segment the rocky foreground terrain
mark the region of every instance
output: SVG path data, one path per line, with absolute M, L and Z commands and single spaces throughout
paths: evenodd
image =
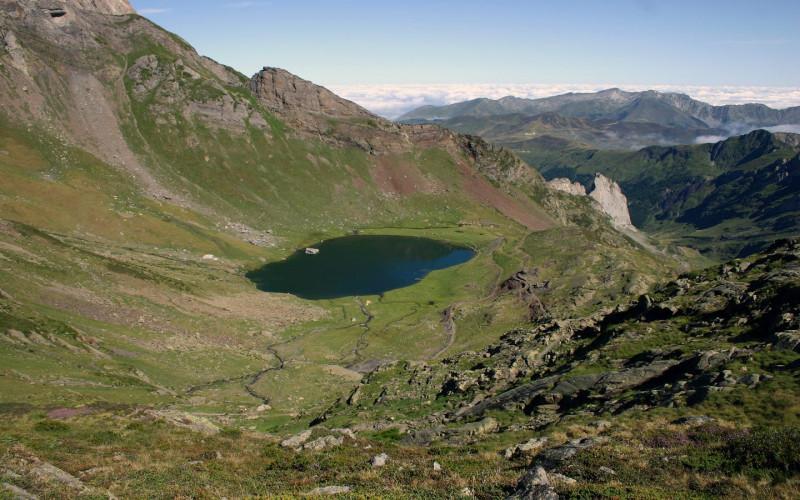
M 521 304 L 537 304 L 532 326 L 510 331 L 485 349 L 460 353 L 435 362 L 389 362 L 372 371 L 352 391 L 318 417 L 309 429 L 281 436 L 228 426 L 231 418 L 117 403 L 39 410 L 20 404 L 4 404 L 2 461 L 6 493 L 32 499 L 31 490 L 48 497 L 81 494 L 139 496 L 343 495 L 388 498 L 476 497 L 481 498 L 675 498 L 793 498 L 798 494 L 800 465 L 797 418 L 800 353 L 800 240 L 781 240 L 763 254 L 679 276 L 631 302 L 584 318 L 550 319 L 535 294 L 547 291 L 547 284 L 535 281 L 535 271 L 520 272 L 501 288 L 518 296 Z M 4 342 L 23 345 L 37 340 L 29 336 L 6 334 Z M 255 408 L 252 419 L 269 407 Z

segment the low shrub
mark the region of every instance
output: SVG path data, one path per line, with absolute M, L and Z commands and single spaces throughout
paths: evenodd
M 38 432 L 63 432 L 68 430 L 68 425 L 65 423 L 57 420 L 49 419 L 44 419 L 39 421 L 34 424 L 33 429 Z
M 753 472 L 760 476 L 769 475 L 775 480 L 784 480 L 794 474 L 800 473 L 800 427 L 786 427 L 770 429 L 756 429 L 732 440 L 725 446 L 723 453 L 734 463 L 737 470 L 744 472 Z

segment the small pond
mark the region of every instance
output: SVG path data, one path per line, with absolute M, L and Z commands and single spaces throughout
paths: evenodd
M 325 299 L 356 295 L 378 295 L 387 291 L 411 285 L 425 277 L 429 272 L 467 262 L 475 255 L 471 249 L 426 238 L 399 236 L 380 236 L 362 235 L 335 238 L 310 246 L 319 252 L 315 254 L 307 254 L 304 248 L 299 250 L 284 260 L 270 263 L 245 275 L 262 291 L 289 293 L 307 299 Z

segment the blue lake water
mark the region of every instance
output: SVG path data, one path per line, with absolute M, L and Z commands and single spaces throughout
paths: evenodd
M 289 293 L 307 299 L 325 299 L 357 295 L 378 295 L 387 291 L 412 285 L 432 271 L 449 267 L 466 262 L 475 255 L 471 249 L 431 239 L 401 236 L 381 236 L 359 235 L 331 239 L 310 246 L 319 250 L 317 255 L 307 255 L 304 250 L 299 250 L 284 260 L 270 263 L 245 275 L 262 291 Z

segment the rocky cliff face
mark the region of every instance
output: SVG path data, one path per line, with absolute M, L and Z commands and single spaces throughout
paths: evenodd
M 440 187 L 428 180 L 417 162 L 409 161 L 409 155 L 418 155 L 421 150 L 436 149 L 447 151 L 455 161 L 465 178 L 464 186 L 469 196 L 483 204 L 491 207 L 533 231 L 549 227 L 548 217 L 528 198 L 515 193 L 512 184 L 519 183 L 531 188 L 544 183 L 540 175 L 508 149 L 490 144 L 478 137 L 458 134 L 432 124 L 409 125 L 392 123 L 347 100 L 341 98 L 322 87 L 277 68 L 265 68 L 250 79 L 247 86 L 263 106 L 292 127 L 292 134 L 303 140 L 322 141 L 335 147 L 354 146 L 367 153 L 375 167 L 371 173 L 373 179 L 387 195 L 401 195 L 440 192 Z
M 135 14 L 136 12 L 130 4 L 128 0 L 54 0 L 45 2 L 37 0 L 19 0 L 15 1 L 5 0 L 2 2 L 10 7 L 22 9 L 24 12 L 41 11 L 49 15 L 54 18 L 58 18 L 68 16 L 72 11 L 77 10 L 108 15 L 122 15 Z
M 623 230 L 635 230 L 635 227 L 632 225 L 628 208 L 627 199 L 616 182 L 598 173 L 595 178 L 593 184 L 593 188 L 589 194 L 589 196 L 598 202 L 603 211 L 611 217 L 612 224 L 617 228 Z
M 494 209 L 533 231 L 549 227 L 551 218 L 530 193 L 547 198 L 542 177 L 508 149 L 489 144 L 477 137 L 458 134 L 434 125 L 405 125 L 389 122 L 315 84 L 277 68 L 265 68 L 250 79 L 201 56 L 179 38 L 138 17 L 121 17 L 135 12 L 126 0 L 93 0 L 55 1 L 44 8 L 34 0 L 20 3 L 0 0 L 2 24 L 0 55 L 12 71 L 0 75 L 0 98 L 16 121 L 38 123 L 65 143 L 75 144 L 132 175 L 149 195 L 188 207 L 200 208 L 191 192 L 209 194 L 203 186 L 208 177 L 182 151 L 188 147 L 207 166 L 224 166 L 274 158 L 272 151 L 258 150 L 275 137 L 269 124 L 272 116 L 288 125 L 286 133 L 295 138 L 337 148 L 355 147 L 367 153 L 369 176 L 381 195 L 404 196 L 418 193 L 437 194 L 445 193 L 442 182 L 434 180 L 415 157 L 427 150 L 445 151 L 463 178 L 463 188 L 471 201 Z M 210 145 L 221 135 L 234 139 L 224 152 Z M 164 50 L 149 53 L 146 48 L 156 45 Z M 256 153 L 243 154 L 257 143 Z
M 352 102 L 346 100 L 321 87 L 279 68 L 266 67 L 252 77 L 248 84 L 248 88 L 262 101 L 269 110 L 277 114 L 284 115 L 295 113 L 309 113 L 338 118 L 365 118 L 383 121 L 365 109 Z
M 104 14 L 117 15 L 122 15 L 133 14 L 136 12 L 127 0 L 67 0 L 66 5 L 69 6 L 76 6 L 84 10 L 90 10 Z
M 142 103 L 141 108 L 156 115 L 156 127 L 177 123 L 178 117 L 191 121 L 200 119 L 219 127 L 244 129 L 246 118 L 250 118 L 253 126 L 266 126 L 262 117 L 249 114 L 240 96 L 225 89 L 226 85 L 241 86 L 241 79 L 235 73 L 208 59 L 200 56 L 186 43 L 143 18 L 127 16 L 136 13 L 127 0 L 77 0 L 48 2 L 0 0 L 0 60 L 11 70 L 0 73 L 0 99 L 11 121 L 17 125 L 38 127 L 41 133 L 53 137 L 63 146 L 69 144 L 83 149 L 132 176 L 141 189 L 151 196 L 189 206 L 188 198 L 166 185 L 152 167 L 162 162 L 153 158 L 153 148 L 131 148 L 131 135 L 139 135 L 133 122 L 132 106 Z M 136 59 L 127 60 L 128 55 L 146 43 L 164 48 L 160 56 L 149 54 Z M 214 87 L 214 91 L 193 92 L 199 87 Z M 126 84 L 132 86 L 129 96 Z M 193 144 L 193 138 L 183 139 Z

